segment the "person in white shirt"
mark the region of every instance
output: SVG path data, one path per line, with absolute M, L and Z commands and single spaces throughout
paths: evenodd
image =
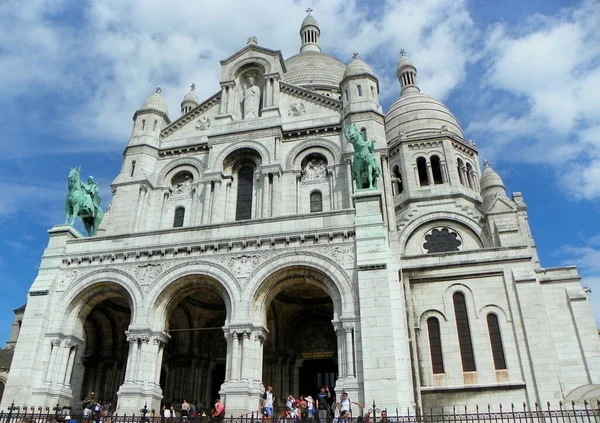
M 272 386 L 268 386 L 263 396 L 262 403 L 262 405 L 264 417 L 271 417 L 273 414 L 273 405 L 275 401 L 275 397 L 273 393 L 273 389 Z
M 351 413 L 351 404 L 354 404 L 361 408 L 362 408 L 366 407 L 364 405 L 354 401 L 350 398 L 349 397 L 347 392 L 343 392 L 342 398 L 338 405 L 340 411 L 340 415 L 341 415 L 345 412 Z

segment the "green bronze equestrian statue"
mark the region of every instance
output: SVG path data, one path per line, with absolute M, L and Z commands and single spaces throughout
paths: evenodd
M 79 176 L 80 168 L 71 168 L 68 178 L 68 186 L 69 190 L 66 199 L 65 211 L 66 217 L 65 225 L 73 225 L 76 217 L 81 217 L 82 221 L 89 236 L 95 236 L 104 214 L 100 206 L 100 199 L 98 186 L 92 175 L 88 179 L 87 184 L 81 181 Z
M 353 177 L 357 185 L 357 189 L 372 189 L 376 188 L 376 180 L 381 174 L 381 170 L 373 153 L 375 144 L 375 139 L 367 140 L 366 135 L 359 131 L 353 123 L 342 130 L 345 136 L 354 148 L 354 158 L 352 168 Z

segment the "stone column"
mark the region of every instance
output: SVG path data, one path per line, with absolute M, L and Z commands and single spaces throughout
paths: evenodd
M 231 339 L 232 343 L 231 358 L 232 362 L 231 363 L 231 380 L 235 381 L 239 380 L 240 376 L 240 357 L 239 338 L 242 333 L 234 332 L 233 331 Z
M 282 182 L 282 176 L 281 172 L 277 171 L 273 173 L 273 178 L 271 192 L 271 217 L 279 216 L 282 214 L 281 207 L 283 202 L 283 198 L 281 190 Z
M 337 351 L 338 371 L 338 375 L 337 380 L 342 379 L 345 375 L 346 366 L 344 364 L 344 341 L 345 343 L 343 328 L 341 325 L 336 322 L 332 322 L 334 326 L 335 331 L 337 340 Z
M 59 359 L 60 353 L 60 349 L 61 339 L 55 338 L 50 340 L 51 349 L 50 356 L 48 364 L 48 368 L 45 381 L 48 383 L 52 383 L 56 380 L 55 375 L 56 366 Z
M 77 351 L 80 345 L 76 343 L 72 343 L 68 348 L 69 349 L 68 353 L 68 357 L 66 370 L 64 375 L 63 384 L 66 386 L 70 386 L 70 382 L 73 368 L 76 356 Z
M 388 160 L 388 155 L 381 155 L 381 164 L 383 172 L 381 183 L 384 194 L 385 204 L 386 205 L 388 229 L 391 231 L 395 231 L 396 230 L 394 201 L 391 189 L 393 185 L 392 178 L 390 172 Z
M 273 78 L 273 93 L 272 106 L 277 107 L 279 106 L 280 88 L 279 81 L 279 77 L 280 76 L 276 75 Z
M 150 353 L 150 357 L 155 357 L 156 361 L 154 367 L 154 380 L 153 382 L 155 386 L 160 387 L 160 379 L 162 367 L 162 363 L 164 348 L 167 342 L 166 336 L 154 336 L 153 339 L 153 347 Z
M 433 176 L 432 170 L 431 161 L 427 161 L 426 164 L 427 173 L 429 185 L 435 185 L 435 182 Z
M 469 179 L 467 170 L 466 166 L 463 165 L 460 169 L 463 177 L 464 185 L 465 186 L 469 188 L 470 186 L 470 179 Z
M 198 199 L 197 192 L 197 188 L 198 187 L 194 186 L 191 193 L 192 197 L 192 203 L 190 213 L 191 213 L 190 218 L 190 226 L 195 226 L 196 224 L 197 219 Z
M 211 193 L 212 184 L 210 180 L 203 181 L 205 186 L 202 216 L 201 220 L 202 224 L 209 224 L 211 216 L 210 215 Z
M 252 219 L 260 218 L 262 215 L 262 188 L 260 187 L 261 177 L 262 175 L 260 171 L 256 171 L 254 175 L 255 178 L 253 186 L 253 195 L 255 203 L 254 207 L 254 211 L 252 214 Z
M 223 213 L 222 215 L 221 194 L 221 187 L 222 179 L 213 179 L 214 187 L 213 198 L 211 206 L 211 218 L 210 223 L 218 223 L 222 221 Z
M 251 368 L 252 360 L 252 353 L 250 345 L 250 332 L 244 332 L 240 334 L 242 339 L 241 342 L 241 358 L 240 379 L 247 381 L 252 379 L 252 366 Z
M 328 185 L 330 197 L 330 211 L 336 210 L 335 209 L 335 193 L 334 189 L 335 169 L 333 166 L 328 166 L 327 169 L 327 175 Z
M 263 181 L 262 188 L 262 217 L 265 218 L 270 217 L 271 200 L 270 191 L 270 176 L 269 178 L 270 173 L 263 173 L 262 176 Z
M 159 222 L 158 229 L 163 229 L 163 227 L 165 220 L 165 207 L 167 202 L 168 202 L 170 195 L 170 190 L 168 191 L 163 191 L 161 209 Z
M 301 181 L 301 174 L 297 174 L 296 177 L 296 214 L 300 214 L 300 208 L 301 200 L 300 195 L 301 195 L 300 191 Z
M 346 160 L 346 178 L 348 190 L 348 204 L 347 208 L 353 208 L 352 197 L 354 191 L 353 188 L 352 164 L 352 159 L 348 158 Z
M 235 99 L 235 82 L 231 82 L 227 84 L 227 98 L 225 114 L 233 114 L 233 103 Z
M 442 179 L 443 183 L 448 183 L 449 181 L 448 171 L 447 169 L 446 162 L 442 160 L 441 165 L 442 175 Z
M 141 222 L 144 208 L 145 200 L 148 189 L 147 185 L 140 185 L 137 205 L 134 226 L 134 231 L 139 231 Z
M 355 376 L 354 367 L 354 352 L 352 332 L 353 332 L 353 325 L 349 324 L 346 324 L 342 327 L 344 328 L 345 338 L 346 365 L 346 376 L 349 377 Z

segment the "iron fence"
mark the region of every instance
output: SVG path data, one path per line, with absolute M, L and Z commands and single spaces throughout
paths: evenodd
M 600 400 L 594 403 L 566 404 L 560 402 L 558 408 L 553 408 L 548 402 L 544 407 L 536 403 L 532 409 L 525 404 L 518 406 L 511 404 L 508 408 L 501 405 L 482 407 L 475 406 L 471 408 L 465 406 L 424 410 L 416 413 L 408 410 L 378 408 L 375 403 L 360 416 L 352 415 L 346 419 L 330 418 L 325 422 L 309 418 L 283 418 L 276 416 L 266 419 L 258 412 L 236 417 L 211 418 L 206 416 L 164 418 L 146 407 L 142 408 L 139 414 L 130 414 L 106 413 L 83 416 L 83 410 L 73 410 L 69 407 L 34 407 L 11 405 L 6 410 L 0 411 L 0 423 L 169 423 L 600 423 Z M 386 412 L 387 418 L 382 421 L 381 412 Z

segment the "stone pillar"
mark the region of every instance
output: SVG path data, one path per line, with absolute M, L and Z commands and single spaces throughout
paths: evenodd
M 391 190 L 393 184 L 390 172 L 388 160 L 388 155 L 382 155 L 381 160 L 382 172 L 383 174 L 377 184 L 381 184 L 382 191 L 383 189 L 386 208 L 386 213 L 387 219 L 385 219 L 388 225 L 388 231 L 396 231 L 395 210 L 393 196 Z
M 449 181 L 449 177 L 446 163 L 447 162 L 443 161 L 441 163 L 442 179 L 443 183 L 448 183 Z
M 251 365 L 252 357 L 252 353 L 250 345 L 250 332 L 242 332 L 241 335 L 241 360 L 240 379 L 247 381 L 252 379 L 252 370 Z
M 343 379 L 345 375 L 346 366 L 344 364 L 344 336 L 343 327 L 339 324 L 335 322 L 331 322 L 333 323 L 337 339 L 337 350 L 338 372 L 338 380 Z
M 352 196 L 354 191 L 353 190 L 353 186 L 352 165 L 352 159 L 348 158 L 346 160 L 346 178 L 348 190 L 348 203 L 347 208 L 349 209 L 353 207 Z
M 60 354 L 60 349 L 61 339 L 55 338 L 50 340 L 51 349 L 45 381 L 47 383 L 53 383 L 56 379 L 55 372 L 59 358 Z
M 147 185 L 140 185 L 137 205 L 135 221 L 134 226 L 134 232 L 139 230 L 141 227 L 142 219 L 144 208 L 145 201 L 148 189 Z
M 435 185 L 435 182 L 433 176 L 431 162 L 427 160 L 426 165 L 427 173 L 429 185 Z
M 463 165 L 460 169 L 461 169 L 461 171 L 464 183 L 464 186 L 469 187 L 470 187 L 470 179 L 469 179 L 467 170 L 466 166 Z
M 198 211 L 198 201 L 197 188 L 195 185 L 192 189 L 192 203 L 190 213 L 191 213 L 190 218 L 190 226 L 196 226 Z M 162 212 L 161 215 L 162 217 Z
M 235 381 L 239 380 L 240 376 L 240 345 L 239 338 L 242 333 L 234 332 L 231 335 L 231 340 L 232 344 L 231 351 L 231 373 L 230 380 Z
M 282 176 L 281 172 L 277 171 L 273 173 L 271 204 L 271 217 L 281 216 L 282 212 L 281 207 L 283 198 L 281 190 L 282 182 Z
M 66 370 L 64 375 L 63 384 L 66 386 L 70 386 L 70 382 L 73 368 L 79 344 L 75 343 L 71 343 L 68 347 L 68 356 Z
M 210 180 L 205 180 L 204 183 L 205 188 L 204 193 L 204 197 L 201 220 L 202 224 L 209 224 L 211 216 L 210 215 L 211 193 L 212 184 Z
M 352 334 L 353 330 L 353 325 L 349 324 L 344 324 L 345 341 L 346 363 L 346 376 L 351 377 L 355 376 L 354 363 L 354 353 L 353 338 Z
M 335 168 L 332 166 L 328 166 L 327 169 L 327 176 L 328 184 L 330 199 L 330 209 L 331 211 L 335 210 L 335 192 L 334 188 L 335 172 Z
M 254 176 L 255 178 L 253 190 L 253 196 L 255 203 L 254 208 L 254 212 L 252 215 L 253 220 L 262 216 L 262 189 L 260 186 L 262 173 L 260 171 L 256 171 Z
M 300 190 L 301 182 L 301 174 L 297 174 L 295 179 L 296 181 L 295 188 L 296 186 L 296 214 L 300 214 L 300 210 L 301 198 L 300 199 L 301 194 Z
M 165 208 L 170 196 L 170 191 L 163 191 L 161 209 L 160 216 L 158 229 L 163 229 L 163 227 L 165 220 Z
M 270 217 L 271 206 L 270 177 L 269 178 L 270 173 L 263 173 L 262 176 L 262 217 L 265 218 Z
M 214 186 L 213 198 L 211 206 L 211 218 L 210 223 L 217 223 L 222 222 L 223 214 L 223 210 L 221 198 L 221 188 L 222 180 L 221 178 L 213 180 Z

